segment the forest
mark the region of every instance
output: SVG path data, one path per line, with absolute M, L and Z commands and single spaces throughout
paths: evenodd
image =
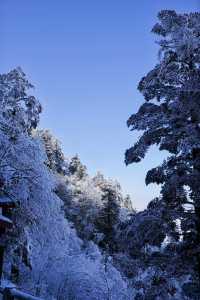
M 132 147 L 125 151 L 125 165 L 139 163 L 154 144 L 160 151 L 166 151 L 167 157 L 161 164 L 148 171 L 146 175 L 146 185 L 153 183 L 159 185 L 161 189 L 160 194 L 149 202 L 145 210 L 137 211 L 130 196 L 123 193 L 119 182 L 106 177 L 98 171 L 95 176 L 91 176 L 77 153 L 72 158 L 63 152 L 61 143 L 49 130 L 40 128 L 39 124 L 42 107 L 40 102 L 32 93 L 33 87 L 20 66 L 0 76 L 0 242 L 0 270 L 2 299 L 32 299 L 24 297 L 6 296 L 16 290 L 39 299 L 52 300 L 181 300 L 200 299 L 200 13 L 179 14 L 172 10 L 163 10 L 158 13 L 158 20 L 152 30 L 158 40 L 159 48 L 157 64 L 139 81 L 138 88 L 143 97 L 143 103 L 137 112 L 131 112 L 127 124 L 129 130 L 141 133 Z

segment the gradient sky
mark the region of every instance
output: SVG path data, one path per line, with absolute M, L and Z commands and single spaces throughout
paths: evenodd
M 143 209 L 151 199 L 158 194 L 158 189 L 154 184 L 146 187 L 144 182 L 146 170 L 161 163 L 163 155 L 154 149 L 150 151 L 143 162 L 125 167 L 124 162 L 124 151 L 134 143 L 136 137 L 126 128 L 126 120 L 132 113 L 136 112 L 143 99 L 137 90 L 137 85 L 141 77 L 145 75 L 156 63 L 158 49 L 155 43 L 156 38 L 150 31 L 155 22 L 158 11 L 162 9 L 174 9 L 178 12 L 187 12 L 200 10 L 200 0 L 81 0 L 0 0 L 0 34 L 1 38 L 0 49 L 1 60 L 0 71 L 4 73 L 17 66 L 21 66 L 36 87 L 36 93 L 44 108 L 41 118 L 40 126 L 51 130 L 61 142 L 66 156 L 71 156 L 78 153 L 83 163 L 87 165 L 89 173 L 93 175 L 100 170 L 105 176 L 117 179 L 121 184 L 124 191 L 132 195 L 134 208 Z

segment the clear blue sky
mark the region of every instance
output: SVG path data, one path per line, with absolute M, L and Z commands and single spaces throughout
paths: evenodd
M 118 179 L 126 192 L 131 194 L 134 206 L 139 209 L 144 208 L 149 201 L 159 192 L 155 186 L 146 187 L 144 181 L 146 170 L 157 165 L 163 156 L 153 149 L 142 163 L 124 167 L 124 151 L 134 143 L 135 137 L 126 127 L 126 121 L 130 114 L 134 113 L 142 102 L 142 97 L 137 91 L 137 84 L 141 77 L 153 67 L 157 58 L 157 47 L 154 42 L 156 37 L 150 33 L 152 27 L 155 22 L 158 11 L 162 9 L 174 9 L 180 12 L 198 11 L 200 7 L 200 0 L 101 0 L 1 0 L 0 7 L 0 33 L 1 37 L 0 50 L 1 59 L 0 72 L 6 72 L 17 66 L 21 66 L 35 85 L 37 94 L 44 108 L 41 118 L 41 127 L 50 129 L 59 139 L 67 156 L 78 153 L 83 163 L 87 165 L 89 171 L 92 175 L 98 170 L 107 176 Z

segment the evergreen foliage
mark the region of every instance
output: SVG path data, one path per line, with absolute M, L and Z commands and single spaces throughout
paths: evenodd
M 131 130 L 139 130 L 143 131 L 142 135 L 132 148 L 126 151 L 126 164 L 141 161 L 144 157 L 150 146 L 157 145 L 159 149 L 168 151 L 169 155 L 162 165 L 151 170 L 147 173 L 146 180 L 146 184 L 153 183 L 161 184 L 161 196 L 164 203 L 165 211 L 167 215 L 171 215 L 171 222 L 179 220 L 181 229 L 179 239 L 183 238 L 183 247 L 189 248 L 195 252 L 197 260 L 196 269 L 200 276 L 200 188 L 199 184 L 200 178 L 200 100 L 200 29 L 200 13 L 178 14 L 175 11 L 165 10 L 158 14 L 159 22 L 154 26 L 152 31 L 160 37 L 159 44 L 160 48 L 159 52 L 160 58 L 158 63 L 140 82 L 138 87 L 139 91 L 143 94 L 146 102 L 139 108 L 138 112 L 130 117 L 127 123 Z

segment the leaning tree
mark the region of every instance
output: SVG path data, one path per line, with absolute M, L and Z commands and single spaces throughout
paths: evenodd
M 158 64 L 144 77 L 140 80 L 138 88 L 145 98 L 145 103 L 141 105 L 137 113 L 132 115 L 129 119 L 127 123 L 131 130 L 137 130 L 142 131 L 142 135 L 134 145 L 134 146 L 127 150 L 125 156 L 125 161 L 127 165 L 132 163 L 141 161 L 145 156 L 149 148 L 153 145 L 157 145 L 159 149 L 168 151 L 169 155 L 160 166 L 154 168 L 147 173 L 146 180 L 146 184 L 153 183 L 161 184 L 161 200 L 166 209 L 171 212 L 172 218 L 181 222 L 181 226 L 183 239 L 183 244 L 190 248 L 197 257 L 197 269 L 200 276 L 200 13 L 178 14 L 174 11 L 168 10 L 163 10 L 158 15 L 159 22 L 153 27 L 152 31 L 160 37 L 158 43 L 160 48 Z

